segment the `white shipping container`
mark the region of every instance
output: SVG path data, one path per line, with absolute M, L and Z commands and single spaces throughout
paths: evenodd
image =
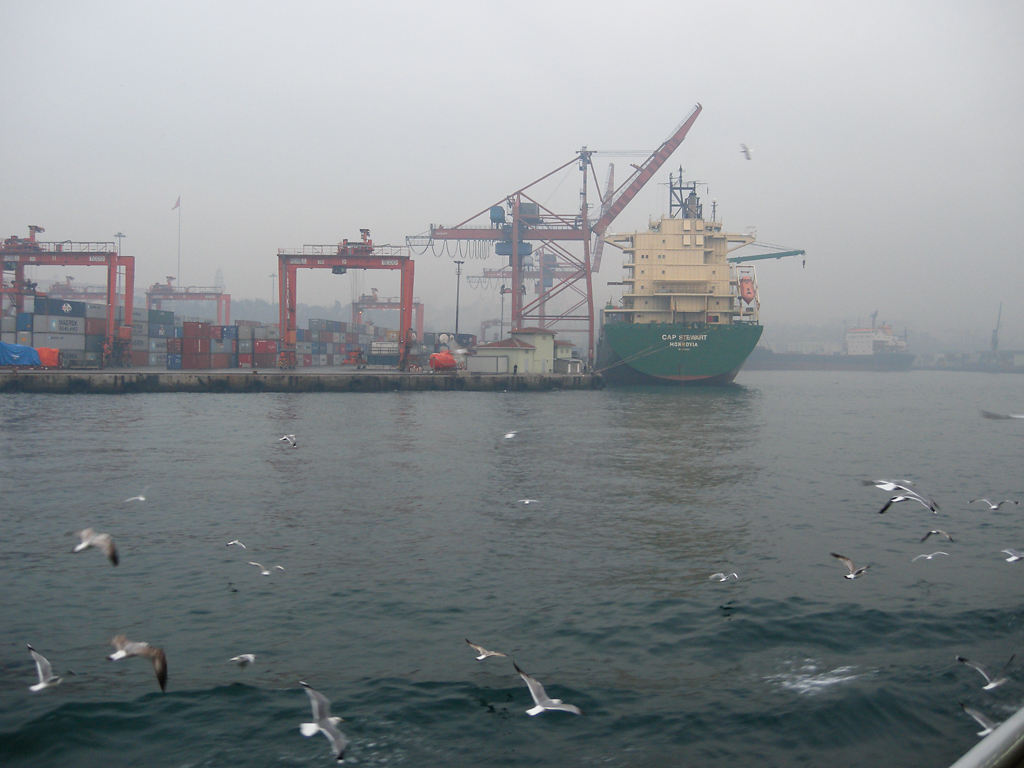
M 151 352 L 148 358 L 148 365 L 151 367 L 166 367 L 167 356 L 166 352 L 161 353 Z
M 15 343 L 26 346 L 33 346 L 33 333 L 30 331 L 16 331 L 16 339 Z
M 61 350 L 84 351 L 85 347 L 85 335 L 83 334 L 33 333 L 34 347 L 39 347 L 56 348 Z
M 16 331 L 0 331 L 0 342 L 12 344 L 16 344 L 19 342 L 16 341 L 17 333 Z
M 130 351 L 135 352 L 147 352 L 151 350 L 149 345 L 150 339 L 147 337 L 139 337 L 133 336 L 130 341 Z M 162 341 L 167 342 L 164 340 L 159 340 Z
M 84 317 L 62 316 L 35 315 L 33 319 L 33 331 L 36 333 L 75 334 L 84 334 L 85 326 Z
M 85 313 L 85 318 L 106 318 L 107 308 L 105 304 L 100 304 L 91 303 L 86 304 Z
M 16 317 L 10 316 L 11 317 L 5 316 L 0 319 L 0 332 L 6 333 L 7 332 L 15 332 L 17 329 L 17 321 Z

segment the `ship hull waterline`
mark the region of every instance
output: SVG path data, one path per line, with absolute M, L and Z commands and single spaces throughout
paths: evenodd
M 703 324 L 644 324 L 617 323 L 604 325 L 599 342 L 596 369 L 608 384 L 659 384 L 672 386 L 728 384 L 732 382 L 761 337 L 763 327 L 753 323 L 727 325 Z

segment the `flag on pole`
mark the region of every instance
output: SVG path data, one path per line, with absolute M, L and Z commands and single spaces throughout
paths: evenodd
M 173 207 L 172 205 L 172 210 L 179 209 L 181 200 L 180 195 L 179 195 Z

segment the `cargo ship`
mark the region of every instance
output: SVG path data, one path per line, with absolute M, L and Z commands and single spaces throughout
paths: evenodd
M 711 219 L 705 220 L 696 182 L 684 183 L 681 169 L 678 176 L 670 175 L 670 215 L 650 224 L 648 231 L 606 235 L 605 242 L 621 249 L 625 255 L 622 297 L 619 306 L 607 305 L 601 312 L 601 327 L 595 369 L 610 384 L 723 384 L 732 382 L 760 339 L 763 329 L 758 317 L 759 307 L 755 269 L 729 257 L 729 252 L 755 241 L 752 235 L 725 233 L 713 209 Z
M 905 371 L 910 369 L 916 356 L 908 351 L 906 340 L 897 338 L 888 324 L 875 325 L 873 321 L 871 328 L 850 328 L 846 333 L 843 352 L 825 353 L 778 352 L 758 347 L 752 352 L 745 366 L 751 370 L 818 370 L 841 371 Z

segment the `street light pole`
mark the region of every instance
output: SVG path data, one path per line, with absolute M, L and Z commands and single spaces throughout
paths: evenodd
M 510 293 L 512 291 L 503 284 L 500 288 L 501 302 L 501 309 L 499 325 L 499 342 L 504 336 L 503 332 L 504 314 L 504 297 L 506 293 Z
M 276 287 L 276 283 L 277 273 L 272 273 L 269 275 L 272 279 L 272 288 L 271 305 L 275 304 Z
M 460 260 L 455 260 L 454 262 L 457 268 L 457 282 L 456 299 L 455 322 L 455 334 L 458 335 L 459 331 L 459 304 L 461 275 L 461 267 L 464 261 Z

